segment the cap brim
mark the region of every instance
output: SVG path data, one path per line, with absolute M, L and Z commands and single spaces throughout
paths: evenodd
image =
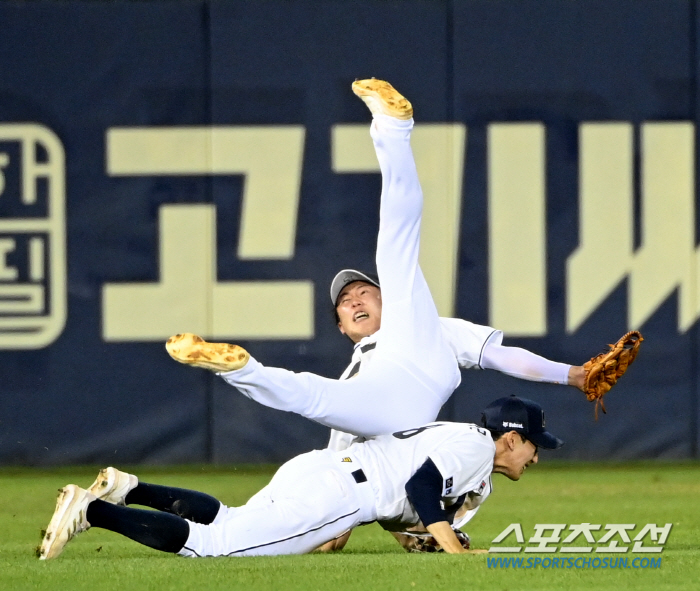
M 525 435 L 526 438 L 539 447 L 545 449 L 559 449 L 564 443 L 563 441 L 550 433 L 546 431 L 536 433 L 532 433 Z

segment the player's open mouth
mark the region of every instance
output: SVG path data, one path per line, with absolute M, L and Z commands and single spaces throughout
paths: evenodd
M 369 317 L 368 313 L 364 312 L 359 312 L 354 315 L 353 320 L 357 322 L 358 321 L 364 319 L 369 318 Z

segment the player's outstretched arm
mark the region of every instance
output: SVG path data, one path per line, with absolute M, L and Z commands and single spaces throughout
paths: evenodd
M 494 343 L 487 343 L 483 351 L 480 366 L 485 369 L 493 369 L 510 376 L 525 380 L 551 383 L 566 384 L 582 389 L 584 375 L 582 366 L 573 366 L 566 364 L 552 361 L 522 348 L 505 346 Z
M 581 366 L 572 366 L 552 361 L 521 348 L 503 346 L 498 342 L 486 342 L 479 365 L 485 369 L 493 369 L 514 377 L 534 381 L 567 384 L 576 388 L 585 393 L 589 401 L 596 401 L 596 419 L 598 403 L 605 410 L 601 399 L 627 370 L 636 357 L 640 346 L 644 339 L 639 331 L 631 331 L 622 336 L 616 343 L 609 345 L 610 350 L 597 355 Z
M 440 318 L 442 330 L 461 368 L 466 369 L 475 368 L 492 369 L 513 377 L 526 380 L 570 385 L 582 390 L 584 382 L 584 368 L 550 360 L 522 348 L 502 346 L 503 332 L 492 327 L 476 324 L 459 318 Z

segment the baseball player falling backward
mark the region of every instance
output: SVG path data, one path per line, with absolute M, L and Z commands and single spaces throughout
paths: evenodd
M 93 526 L 108 529 L 154 549 L 190 557 L 303 554 L 357 526 L 377 521 L 386 529 L 402 529 L 422 522 L 443 550 L 449 553 L 468 553 L 450 526 L 455 507 L 460 507 L 468 496 L 479 506 L 490 489 L 490 473 L 500 473 L 517 481 L 528 466 L 538 461 L 538 447 L 555 449 L 563 443 L 544 428 L 544 413 L 537 403 L 513 396 L 496 400 L 483 411 L 482 425 L 439 422 L 353 444 L 346 451 L 318 450 L 297 456 L 282 466 L 266 486 L 241 507 L 228 507 L 205 493 L 139 482 L 136 476 L 111 468 L 103 469 L 88 491 L 72 484 L 60 489 L 56 508 L 37 553 L 39 559 L 55 559 L 75 535 Z M 119 505 L 143 505 L 158 511 L 149 511 Z
M 353 82 L 352 88 L 374 114 L 370 130 L 383 177 L 376 257 L 378 279 L 354 270 L 342 270 L 333 281 L 330 295 L 335 305 L 340 331 L 356 343 L 352 363 L 339 380 L 264 366 L 236 345 L 209 343 L 190 333 L 170 337 L 166 346 L 170 355 L 179 362 L 212 370 L 252 400 L 273 408 L 294 412 L 332 428 L 331 447 L 342 450 L 357 436 L 367 437 L 408 428 L 434 420 L 441 407 L 460 383 L 459 367 L 492 368 L 523 379 L 583 386 L 584 368 L 553 362 L 519 348 L 501 346 L 503 335 L 499 330 L 457 319 L 439 318 L 418 261 L 421 217 L 423 198 L 409 141 L 413 124 L 411 104 L 387 82 L 373 79 Z

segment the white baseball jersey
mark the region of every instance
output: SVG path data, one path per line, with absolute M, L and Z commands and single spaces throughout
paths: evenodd
M 443 336 L 451 349 L 460 367 L 464 369 L 481 368 L 480 363 L 484 348 L 487 343 L 500 344 L 503 339 L 502 331 L 486 326 L 480 325 L 461 319 L 440 317 L 439 319 Z M 370 366 L 377 341 L 381 338 L 381 329 L 373 334 L 364 338 L 355 344 L 351 362 L 341 376 L 341 380 L 354 377 L 361 367 L 365 368 Z
M 354 444 L 346 451 L 317 450 L 295 457 L 280 468 L 269 484 L 256 494 L 242 507 L 222 507 L 213 523 L 206 525 L 189 522 L 190 534 L 180 554 L 186 556 L 244 556 L 306 553 L 360 525 L 377 521 L 386 529 L 401 530 L 416 524 L 421 520 L 407 497 L 406 485 L 429 457 L 442 475 L 441 500 L 446 511 L 467 503 L 476 510 L 491 490 L 490 476 L 495 454 L 495 445 L 489 432 L 473 424 L 437 422 L 416 429 L 381 436 L 367 442 Z
M 476 324 L 460 319 L 440 317 L 440 321 L 442 333 L 454 355 L 460 367 L 464 369 L 481 369 L 481 359 L 485 347 L 487 343 L 500 345 L 503 339 L 502 331 L 486 326 Z M 351 362 L 341 376 L 340 380 L 351 379 L 361 371 L 371 366 L 377 340 L 381 338 L 381 328 L 380 330 L 356 343 L 354 349 Z M 328 448 L 339 451 L 345 449 L 354 442 L 363 441 L 365 439 L 337 430 L 331 430 Z
M 461 506 L 469 495 L 472 506 L 477 507 L 491 490 L 490 479 L 496 447 L 489 432 L 473 424 L 436 422 L 416 429 L 390 435 L 383 435 L 369 441 L 354 444 L 345 452 L 337 452 L 339 456 L 346 455 L 361 466 L 375 493 L 376 501 L 377 521 L 386 529 L 399 530 L 418 524 L 420 518 L 409 501 L 405 490 L 406 484 L 429 457 L 438 469 L 443 478 L 441 497 L 444 506 L 448 507 L 457 503 Z

